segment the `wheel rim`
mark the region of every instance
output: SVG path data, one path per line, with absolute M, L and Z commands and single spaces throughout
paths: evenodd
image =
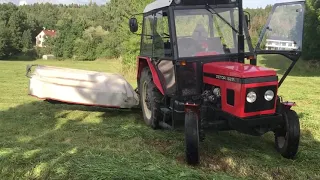
M 152 113 L 150 109 L 149 109 L 146 101 L 148 101 L 147 96 L 147 82 L 144 82 L 143 84 L 142 91 L 143 89 L 142 96 L 142 102 L 144 110 L 145 115 L 147 119 L 150 119 L 152 115 Z

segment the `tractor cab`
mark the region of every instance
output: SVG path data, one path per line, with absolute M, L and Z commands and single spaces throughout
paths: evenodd
M 241 0 L 202 0 L 198 1 L 186 0 L 157 0 L 145 7 L 143 14 L 141 33 L 141 39 L 140 58 L 148 58 L 155 63 L 156 67 L 160 72 L 161 80 L 161 84 L 157 85 L 160 90 L 164 93 L 173 96 L 181 95 L 183 96 L 199 94 L 202 83 L 196 83 L 201 80 L 200 73 L 191 72 L 189 67 L 206 66 L 207 63 L 216 62 L 230 62 L 245 63 L 245 59 L 249 61 L 251 65 L 257 65 L 256 55 L 261 54 L 282 54 L 294 61 L 298 59 L 301 55 L 304 2 L 299 2 L 276 4 L 273 9 L 267 23 L 255 48 L 253 46 L 249 32 L 250 23 L 251 18 L 248 12 L 243 11 Z M 138 21 L 136 17 L 130 18 L 130 31 L 136 33 L 138 30 Z M 190 76 L 189 83 L 182 79 L 180 74 Z M 192 90 L 188 89 L 191 85 L 195 88 Z M 288 47 L 280 44 L 284 44 L 288 43 Z M 283 28 L 283 22 L 287 22 Z M 186 67 L 180 65 L 185 63 Z M 247 68 L 254 69 L 248 65 Z M 188 86 L 186 91 L 184 86 Z M 288 39 L 285 41 L 280 41 L 284 39 Z M 175 76 L 179 73 L 179 77 Z M 280 40 L 277 41 L 277 36 Z
M 157 0 L 146 6 L 143 13 L 134 15 L 129 21 L 130 31 L 141 36 L 140 53 L 137 57 L 137 66 L 138 70 L 137 79 L 141 106 L 146 124 L 155 129 L 159 127 L 173 129 L 183 126 L 186 140 L 186 158 L 189 163 L 199 163 L 199 141 L 204 140 L 204 129 L 227 130 L 233 130 L 252 135 L 259 136 L 271 131 L 275 132 L 277 148 L 284 157 L 293 158 L 297 151 L 299 138 L 299 131 L 290 129 L 299 126 L 299 120 L 289 118 L 296 118 L 295 114 L 291 109 L 292 103 L 284 103 L 278 93 L 279 88 L 302 54 L 302 44 L 305 2 L 301 1 L 275 4 L 272 9 L 269 17 L 265 26 L 261 28 L 261 33 L 254 47 L 249 32 L 251 25 L 251 18 L 250 13 L 243 10 L 242 0 Z M 257 66 L 257 58 L 258 54 L 280 54 L 291 60 L 292 64 L 279 81 L 276 70 Z M 289 137 L 283 136 L 290 131 L 297 132 Z M 143 24 L 139 30 L 139 22 Z

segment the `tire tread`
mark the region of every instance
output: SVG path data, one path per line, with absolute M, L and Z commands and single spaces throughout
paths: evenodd
M 162 114 L 160 108 L 162 102 L 162 98 L 163 96 L 154 83 L 153 80 L 152 74 L 149 68 L 150 67 L 144 67 L 141 73 L 140 83 L 139 81 L 140 86 L 139 91 L 142 92 L 142 87 L 143 81 L 147 81 L 148 85 L 148 90 L 147 88 L 148 94 L 151 94 L 150 103 L 151 101 L 152 110 L 151 108 L 152 115 L 150 120 L 148 120 L 144 115 L 144 119 L 147 125 L 154 129 L 158 129 L 160 127 L 159 124 L 162 118 Z M 142 103 L 142 97 L 140 94 L 140 100 Z

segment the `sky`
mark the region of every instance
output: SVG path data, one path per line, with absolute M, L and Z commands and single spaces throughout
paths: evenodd
M 275 3 L 285 2 L 292 1 L 298 1 L 296 0 L 243 0 L 244 7 L 247 8 L 245 7 L 253 8 L 262 7 L 262 8 L 269 4 L 273 5 Z M 32 4 L 36 2 L 46 2 L 66 4 L 76 3 L 77 4 L 85 4 L 90 2 L 90 0 L 23 0 L 25 1 L 29 4 Z M 2 2 L 12 2 L 16 4 L 19 4 L 19 0 L 0 0 L 0 4 Z M 91 1 L 95 2 L 100 5 L 103 4 L 104 4 L 109 0 L 93 0 Z

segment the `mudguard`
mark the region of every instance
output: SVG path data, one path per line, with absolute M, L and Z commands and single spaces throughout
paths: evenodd
M 141 72 L 143 68 L 148 66 L 149 67 L 152 74 L 154 84 L 155 84 L 158 89 L 162 94 L 163 95 L 165 94 L 164 91 L 163 87 L 160 80 L 158 73 L 156 69 L 152 63 L 150 59 L 151 58 L 145 57 L 137 57 L 137 64 L 138 68 L 137 77 L 138 81 L 140 78 Z

